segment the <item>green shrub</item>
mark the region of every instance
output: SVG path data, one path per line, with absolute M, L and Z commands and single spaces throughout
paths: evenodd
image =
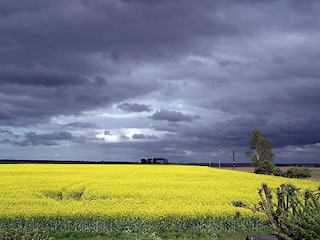
M 273 175 L 276 176 L 284 176 L 284 173 L 280 168 L 276 167 L 273 169 Z
M 261 163 L 255 170 L 255 173 L 258 174 L 265 174 L 269 175 L 273 174 L 275 176 L 280 176 L 290 178 L 302 178 L 300 179 L 310 178 L 311 176 L 311 170 L 307 168 L 291 168 L 286 171 L 282 171 L 280 168 L 276 167 L 275 166 L 271 161 L 267 160 L 266 160 L 262 162 Z
M 284 174 L 285 177 L 292 178 L 310 178 L 311 176 L 311 170 L 307 168 L 298 169 L 296 168 L 291 168 L 287 170 Z
M 284 176 L 288 178 L 295 178 L 297 177 L 298 169 L 296 168 L 292 168 L 288 169 L 285 173 Z
M 320 223 L 320 187 L 315 191 L 308 190 L 301 194 L 298 188 L 291 184 L 283 184 L 278 188 L 276 194 L 278 200 L 274 201 L 271 189 L 264 183 L 258 191 L 261 200 L 257 205 L 251 206 L 240 201 L 233 202 L 234 206 L 248 209 L 264 213 L 268 218 L 276 235 L 281 239 L 290 240 L 301 240 L 305 239 L 320 240 L 320 233 L 319 229 Z
M 260 174 L 268 174 L 268 175 L 272 174 L 275 167 L 273 163 L 269 160 L 265 160 L 261 162 L 259 166 L 255 169 L 255 173 Z
M 298 178 L 310 178 L 311 176 L 311 170 L 307 168 L 302 168 L 304 169 L 300 169 Z

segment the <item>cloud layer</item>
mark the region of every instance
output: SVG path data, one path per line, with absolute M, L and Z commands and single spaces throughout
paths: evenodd
M 306 2 L 296 1 L 213 1 L 209 0 L 191 1 L 154 1 L 132 0 L 98 1 L 74 0 L 65 2 L 31 0 L 27 2 L 15 0 L 0 3 L 0 142 L 1 158 L 44 159 L 55 159 L 118 160 L 135 161 L 147 157 L 165 157 L 177 162 L 219 161 L 231 162 L 233 149 L 237 149 L 237 161 L 250 161 L 243 156 L 248 146 L 248 134 L 259 128 L 268 138 L 276 153 L 275 162 L 318 162 L 320 150 L 320 115 L 318 109 L 320 85 L 320 53 L 318 45 L 320 41 L 320 2 L 311 0 Z

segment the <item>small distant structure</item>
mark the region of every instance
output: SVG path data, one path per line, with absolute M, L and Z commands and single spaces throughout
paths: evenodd
M 164 158 L 152 158 L 144 159 L 145 158 L 141 159 L 141 164 L 166 164 L 170 163 L 168 161 L 168 159 Z

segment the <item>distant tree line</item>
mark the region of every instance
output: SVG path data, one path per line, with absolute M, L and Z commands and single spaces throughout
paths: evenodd
M 169 163 L 168 159 L 164 158 L 152 158 L 144 159 L 145 158 L 141 159 L 141 164 L 167 164 Z

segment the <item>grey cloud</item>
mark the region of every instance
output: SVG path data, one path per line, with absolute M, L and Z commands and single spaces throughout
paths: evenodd
M 262 88 L 261 93 L 257 91 L 258 98 L 254 93 L 248 96 L 239 95 L 221 99 L 212 103 L 211 107 L 222 111 L 229 114 L 237 114 L 253 116 L 260 116 L 269 117 L 270 119 L 284 118 L 288 121 L 293 118 L 296 117 L 308 118 L 314 116 L 319 116 L 318 111 L 315 111 L 320 101 L 320 94 L 319 96 L 320 86 L 317 84 L 300 84 L 297 86 L 282 86 L 283 89 L 279 92 L 278 89 L 273 90 L 272 88 L 266 89 L 264 93 Z M 266 91 L 270 91 L 266 95 Z
M 122 134 L 121 133 L 120 138 L 124 140 L 130 139 L 131 138 L 125 135 L 126 134 Z
M 142 94 L 146 91 L 150 91 L 154 86 L 150 85 L 143 87 L 133 84 L 129 87 L 117 82 L 111 84 L 107 84 L 105 79 L 98 77 L 92 82 L 82 77 L 76 78 L 70 78 L 67 76 L 60 79 L 52 76 L 47 86 L 46 83 L 48 79 L 44 79 L 40 76 L 35 75 L 29 80 L 23 80 L 24 76 L 12 76 L 12 79 L 4 81 L 5 78 L 0 78 L 1 85 L 0 92 L 0 99 L 3 106 L 0 115 L 0 123 L 5 125 L 22 126 L 38 123 L 45 121 L 49 118 L 58 114 L 62 115 L 79 114 L 86 110 L 90 110 L 108 106 L 114 103 L 133 96 Z
M 223 67 L 226 67 L 234 65 L 238 65 L 241 64 L 237 61 L 227 60 L 221 60 L 218 64 Z
M 299 146 L 317 144 L 315 143 L 320 143 L 320 137 L 316 129 L 320 129 L 320 122 L 319 118 L 309 117 L 308 118 L 296 119 L 292 119 L 287 122 L 274 122 L 274 124 L 266 129 L 270 135 L 270 141 L 274 144 L 274 148 L 275 147 L 281 148 L 290 145 L 295 145 Z
M 72 134 L 70 132 L 62 131 L 63 132 L 58 132 L 47 134 L 38 134 L 34 132 L 30 132 L 25 134 L 26 140 L 28 143 L 28 145 L 57 145 L 58 143 L 58 141 L 62 141 L 64 140 L 71 141 L 73 138 Z
M 20 137 L 12 132 L 12 131 L 0 128 L 0 143 L 11 143 L 9 142 L 14 141 Z
M 113 135 L 111 131 L 107 130 L 105 130 L 104 133 L 104 135 Z
M 140 134 L 134 133 L 136 134 L 133 134 L 132 138 L 135 139 L 158 139 L 158 137 L 154 135 L 150 135 Z
M 318 112 L 313 110 L 318 106 L 318 104 L 320 101 L 320 94 L 319 96 L 320 86 L 317 84 L 302 84 L 299 86 L 293 86 L 287 87 L 285 92 L 287 96 L 279 96 L 278 98 L 280 102 L 282 99 L 282 103 L 292 107 L 294 106 L 300 108 L 300 110 L 305 110 L 307 111 L 311 114 L 318 114 Z M 303 114 L 302 111 L 301 114 Z
M 194 117 L 192 117 L 186 114 L 184 114 L 180 112 L 176 111 L 160 110 L 161 111 L 156 111 L 151 117 L 151 119 L 156 120 L 165 120 L 170 122 L 174 122 L 187 121 L 189 122 L 193 120 Z
M 0 136 L 0 143 L 7 146 L 8 145 L 23 146 L 27 146 L 26 140 L 21 139 L 20 136 L 19 136 L 12 134 L 0 134 L 3 136 Z
M 144 104 L 132 103 L 124 103 L 120 104 L 116 107 L 124 111 L 129 112 L 150 112 L 152 109 L 148 106 Z
M 0 121 L 3 120 L 7 120 L 12 119 L 13 116 L 9 113 L 11 112 L 6 111 L 5 109 L 1 109 L 0 112 Z
M 231 137 L 235 135 L 235 140 L 229 143 L 234 145 L 239 144 L 244 147 L 247 143 L 244 138 L 240 141 L 243 136 L 255 129 L 259 129 L 265 132 L 274 148 L 281 148 L 291 144 L 296 145 L 314 144 L 320 142 L 316 129 L 320 127 L 319 123 L 320 115 L 316 110 L 320 98 L 318 93 L 319 89 L 319 85 L 299 86 L 292 86 L 286 87 L 279 95 L 277 92 L 267 95 L 267 97 L 262 96 L 257 99 L 238 97 L 230 97 L 214 103 L 212 106 L 226 113 L 239 116 L 220 123 L 216 123 L 212 128 L 216 135 L 211 137 L 221 139 L 223 144 L 226 144 L 227 136 Z M 239 139 L 236 138 L 239 134 Z
M 73 123 L 64 124 L 63 126 L 65 127 L 80 128 L 97 128 L 97 125 L 93 123 L 79 122 L 71 122 Z
M 32 69 L 18 68 L 14 66 L 4 66 L 0 68 L 0 84 L 16 84 L 23 85 L 44 86 L 48 87 L 61 86 L 78 85 L 87 84 L 88 80 L 78 75 L 72 74 L 67 74 L 58 70 L 45 68 L 41 66 L 38 66 Z
M 12 145 L 26 147 L 24 146 L 42 145 L 49 146 L 54 145 L 58 145 L 60 140 L 61 141 L 73 141 L 74 139 L 71 133 L 66 131 L 56 132 L 44 134 L 39 134 L 35 132 L 28 132 L 23 135 L 19 135 L 12 132 L 12 131 L 0 129 L 0 137 L 2 138 L 1 142 L 4 143 L 10 144 Z
M 8 130 L 2 129 L 0 127 L 0 133 L 3 134 L 12 134 L 12 132 Z
M 2 39 L 1 43 L 9 49 L 4 51 L 5 55 L 13 54 L 22 56 L 18 59 L 1 57 L 0 61 L 14 65 L 19 61 L 19 65 L 27 65 L 31 66 L 43 61 L 44 65 L 58 66 L 59 60 L 66 65 L 59 66 L 63 68 L 74 68 L 81 72 L 91 71 L 92 64 L 83 57 L 88 53 L 100 53 L 110 55 L 114 61 L 128 57 L 132 59 L 150 59 L 161 58 L 165 60 L 176 54 L 180 55 L 187 51 L 206 52 L 197 46 L 203 40 L 210 38 L 227 37 L 241 35 L 252 32 L 254 24 L 260 25 L 264 24 L 263 20 L 253 22 L 250 18 L 262 16 L 269 17 L 268 12 L 264 13 L 259 7 L 266 4 L 255 4 L 250 7 L 257 11 L 256 15 L 244 17 L 240 15 L 246 13 L 242 3 L 233 2 L 231 6 L 221 1 L 210 1 L 204 0 L 200 3 L 175 1 L 151 4 L 147 2 L 139 1 L 133 2 L 115 1 L 106 3 L 105 1 L 74 1 L 66 3 L 58 3 L 54 5 L 50 3 L 40 5 L 36 2 L 31 2 L 26 8 L 34 7 L 34 11 L 28 11 L 28 14 L 11 13 L 16 17 L 9 18 L 3 17 L 4 21 L 0 26 L 0 31 L 5 32 L 7 37 Z M 276 18 L 282 18 L 280 12 Z M 34 56 L 28 60 L 26 56 Z M 241 19 L 241 21 L 234 21 L 234 19 Z M 30 24 L 21 24 L 26 21 Z M 12 43 L 10 39 L 16 39 Z M 11 48 L 15 44 L 16 49 Z M 251 6 L 247 2 L 246 6 Z M 20 59 L 25 59 L 24 63 Z
M 96 78 L 95 76 L 94 83 L 95 85 L 102 86 L 108 84 L 107 79 L 105 79 L 105 78 L 101 76 L 97 76 Z
M 155 130 L 159 131 L 168 132 L 177 132 L 179 128 L 179 123 L 177 122 L 165 122 L 159 121 L 155 124 L 152 124 L 150 127 Z
M 36 12 L 47 8 L 54 5 L 55 4 L 53 4 L 49 2 L 46 3 L 42 1 L 35 0 L 31 0 L 27 3 L 23 1 L 19 0 L 13 0 L 15 1 L 7 2 L 2 2 L 1 5 L 0 16 L 12 16 L 17 14 L 28 13 Z

